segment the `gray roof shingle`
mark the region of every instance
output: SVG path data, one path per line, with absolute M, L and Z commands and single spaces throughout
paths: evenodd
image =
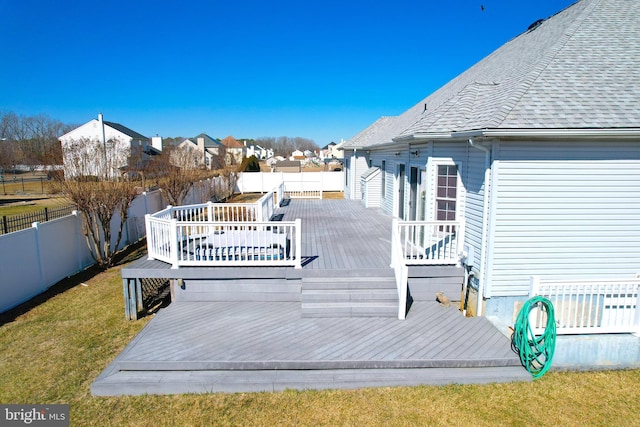
M 119 131 L 136 140 L 148 141 L 150 139 L 143 135 L 135 131 L 134 131 L 127 127 L 118 123 L 112 122 L 104 121 L 104 124 L 109 126 L 114 129 Z
M 399 116 L 380 119 L 345 144 L 345 148 L 355 148 L 390 143 L 394 138 L 485 129 L 560 129 L 627 128 L 640 127 L 640 9 L 636 0 L 581 0 L 506 43 L 491 54 Z

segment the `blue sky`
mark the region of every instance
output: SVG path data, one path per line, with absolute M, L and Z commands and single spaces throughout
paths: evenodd
M 193 136 L 203 131 L 214 137 L 259 138 L 267 135 L 311 138 L 320 146 L 352 137 L 383 115 L 398 115 L 524 30 L 535 20 L 551 16 L 570 5 L 575 0 L 488 0 L 363 2 L 346 0 L 302 1 L 149 1 L 145 0 L 101 1 L 0 0 L 0 109 L 26 115 L 46 114 L 65 123 L 83 124 L 103 112 L 105 120 L 118 122 L 148 136 Z

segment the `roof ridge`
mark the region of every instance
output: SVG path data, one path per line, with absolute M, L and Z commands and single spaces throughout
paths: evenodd
M 543 58 L 534 65 L 532 69 L 521 82 L 518 88 L 514 89 L 514 96 L 510 97 L 508 103 L 499 110 L 503 112 L 502 118 L 496 121 L 496 127 L 499 127 L 506 119 L 509 114 L 517 105 L 521 101 L 523 97 L 558 55 L 575 34 L 585 21 L 593 12 L 601 0 L 593 0 L 590 4 L 589 3 L 576 19 L 572 21 L 555 45 L 547 51 Z M 575 5 L 575 3 L 545 19 L 545 21 L 565 11 Z M 537 30 L 539 26 L 545 24 L 542 23 L 528 30 L 527 32 Z

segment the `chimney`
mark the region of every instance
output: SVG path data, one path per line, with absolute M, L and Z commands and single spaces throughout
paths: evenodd
M 158 151 L 162 151 L 163 145 L 161 136 L 156 135 L 151 138 L 152 144 L 151 144 L 153 148 L 157 149 Z
M 103 115 L 102 113 L 98 113 L 99 131 L 101 132 L 100 136 L 101 140 L 100 142 L 104 145 L 106 144 L 105 130 L 104 126 Z

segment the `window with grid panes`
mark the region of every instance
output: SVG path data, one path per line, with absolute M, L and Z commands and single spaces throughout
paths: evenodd
M 440 221 L 454 221 L 456 218 L 457 181 L 457 165 L 439 165 L 438 168 L 437 179 L 436 202 L 436 219 Z

